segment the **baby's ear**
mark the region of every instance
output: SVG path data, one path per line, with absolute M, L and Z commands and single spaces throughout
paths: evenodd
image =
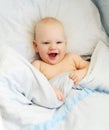
M 33 40 L 33 46 L 35 51 L 38 52 L 37 44 L 36 40 Z

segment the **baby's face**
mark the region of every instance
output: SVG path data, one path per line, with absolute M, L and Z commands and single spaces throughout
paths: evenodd
M 46 24 L 46 25 L 44 24 L 38 31 L 36 39 L 37 43 L 37 50 L 40 56 L 43 61 L 49 64 L 53 64 L 51 65 L 59 63 L 64 57 L 66 52 L 66 40 L 63 27 L 59 24 Z

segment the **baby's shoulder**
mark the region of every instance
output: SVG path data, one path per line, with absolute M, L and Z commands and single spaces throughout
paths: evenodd
M 36 60 L 32 62 L 32 65 L 38 69 L 40 69 L 41 60 Z
M 42 63 L 41 62 L 41 60 L 36 60 L 31 63 L 34 65 Z
M 72 61 L 73 59 L 73 61 L 77 61 L 81 59 L 80 55 L 73 53 L 68 53 L 67 55 L 68 59 Z
M 78 57 L 78 55 L 74 53 L 67 53 L 67 57 L 71 58 Z

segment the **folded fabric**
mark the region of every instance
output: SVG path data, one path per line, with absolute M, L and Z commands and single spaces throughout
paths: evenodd
M 109 78 L 108 80 L 109 74 L 109 47 L 103 42 L 101 41 L 100 40 L 95 48 L 93 53 L 91 57 L 91 60 L 88 72 L 85 78 L 80 82 L 80 86 L 83 87 L 84 87 L 85 84 L 85 87 L 92 89 L 97 89 L 97 90 L 109 92 Z
M 30 103 L 36 104 L 40 106 L 51 108 L 56 108 L 63 104 L 63 102 L 59 101 L 56 96 L 51 86 L 48 81 L 41 72 L 40 72 L 35 68 L 25 59 L 21 56 L 15 51 L 11 48 L 5 46 L 0 48 L 0 86 L 4 87 L 6 90 L 6 91 L 10 90 L 9 91 L 13 92 L 11 96 L 13 96 L 14 95 L 20 102 L 25 103 Z M 7 91 L 8 96 L 10 96 Z M 17 93 L 16 94 L 16 95 L 13 94 Z

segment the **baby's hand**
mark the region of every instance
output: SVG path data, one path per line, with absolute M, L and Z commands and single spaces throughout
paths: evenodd
M 62 101 L 64 98 L 62 93 L 58 88 L 54 87 L 53 88 L 58 100 Z
M 84 78 L 86 74 L 86 70 L 84 69 L 80 69 L 82 70 L 76 70 L 72 72 L 69 76 L 74 82 L 75 86 L 76 85 Z

